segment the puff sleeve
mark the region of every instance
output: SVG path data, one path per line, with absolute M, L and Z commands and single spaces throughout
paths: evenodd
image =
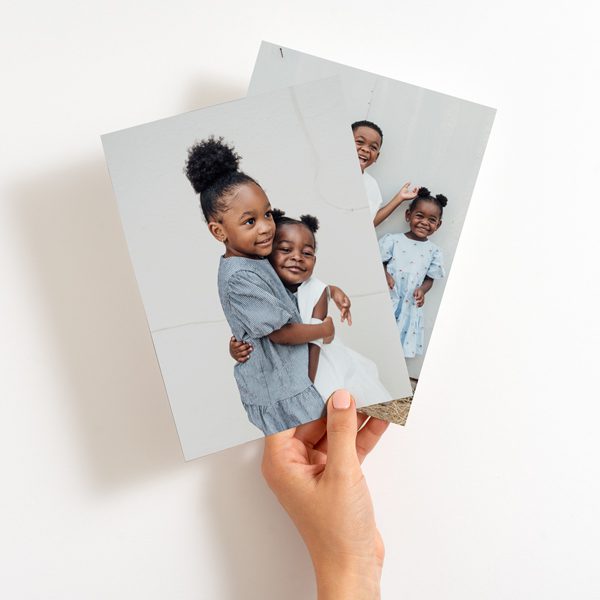
M 432 279 L 440 279 L 445 277 L 445 272 L 443 264 L 443 255 L 439 247 L 435 247 L 433 250 L 430 264 L 427 271 L 426 275 Z
M 227 293 L 231 309 L 247 333 L 252 338 L 259 338 L 264 337 L 279 329 L 292 320 L 294 316 L 289 306 L 287 306 L 284 300 L 277 296 L 271 286 L 257 273 L 242 270 L 234 274 L 228 282 Z
M 392 234 L 386 234 L 381 238 L 379 240 L 379 245 L 382 262 L 386 263 L 392 258 L 393 254 L 394 239 Z

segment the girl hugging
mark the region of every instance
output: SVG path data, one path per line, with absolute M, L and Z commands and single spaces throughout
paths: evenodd
M 330 316 L 316 324 L 303 324 L 293 297 L 286 289 L 266 258 L 271 254 L 275 233 L 275 224 L 270 202 L 262 188 L 255 180 L 238 169 L 240 156 L 220 138 L 209 137 L 189 149 L 185 172 L 195 191 L 200 195 L 201 207 L 210 232 L 216 240 L 223 244 L 225 251 L 220 260 L 218 275 L 218 290 L 223 310 L 235 339 L 250 343 L 254 349 L 252 360 L 234 365 L 234 374 L 242 402 L 250 421 L 268 435 L 321 417 L 325 411 L 323 401 L 308 376 L 308 342 L 333 339 L 334 327 Z
M 319 226 L 316 218 L 305 214 L 298 220 L 286 217 L 283 211 L 274 210 L 273 214 L 276 225 L 276 229 L 273 251 L 269 259 L 276 273 L 286 288 L 296 296 L 302 322 L 306 324 L 318 324 L 327 319 L 328 305 L 328 287 L 313 275 L 316 259 L 316 241 L 315 234 Z M 349 390 L 359 405 L 373 404 L 391 401 L 392 397 L 380 382 L 376 365 L 371 361 L 335 339 L 329 344 L 324 345 L 316 340 L 309 344 L 309 354 L 308 375 L 325 401 L 336 389 L 344 388 Z M 250 349 L 247 344 L 231 342 L 231 355 L 238 360 L 251 362 L 257 357 L 249 355 Z
M 379 241 L 381 255 L 387 280 L 389 287 L 405 357 L 409 358 L 424 354 L 424 337 L 423 308 L 426 293 L 432 288 L 433 280 L 444 278 L 443 257 L 440 248 L 430 241 L 429 237 L 441 226 L 443 210 L 447 203 L 446 197 L 440 194 L 433 197 L 427 188 L 421 187 L 417 196 L 411 203 L 405 214 L 406 221 L 409 226 L 409 232 L 384 235 Z

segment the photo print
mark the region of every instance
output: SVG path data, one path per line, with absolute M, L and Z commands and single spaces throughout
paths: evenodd
M 248 93 L 252 95 L 334 76 L 340 77 L 346 108 L 346 127 L 351 129 L 355 144 L 355 168 L 362 176 L 362 184 L 368 196 L 370 222 L 375 228 L 379 244 L 380 260 L 387 284 L 396 331 L 401 340 L 408 370 L 413 386 L 417 384 L 469 204 L 495 115 L 495 109 L 347 66 L 263 41 L 259 51 Z M 363 410 L 368 414 L 403 424 L 408 414 L 405 410 L 399 411 L 396 402 Z M 352 295 L 352 286 L 346 292 Z
M 286 88 L 104 135 L 102 140 L 133 267 L 159 364 L 185 456 L 189 460 L 321 417 L 327 397 L 338 387 L 349 388 L 359 407 L 412 397 L 412 391 L 380 261 L 378 245 L 346 120 L 340 81 L 336 77 Z

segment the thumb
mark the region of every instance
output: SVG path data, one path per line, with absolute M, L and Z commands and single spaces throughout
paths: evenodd
M 354 399 L 347 390 L 338 390 L 330 397 L 327 408 L 327 460 L 325 472 L 330 475 L 349 474 L 356 468 L 360 468 L 356 450 L 357 417 Z

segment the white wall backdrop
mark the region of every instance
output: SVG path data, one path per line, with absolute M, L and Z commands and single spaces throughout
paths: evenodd
M 2 597 L 25 599 L 307 599 L 314 591 L 309 561 L 291 525 L 259 477 L 260 441 L 184 465 L 128 259 L 98 135 L 244 95 L 263 39 L 499 109 L 406 428 L 392 428 L 365 466 L 387 552 L 382 597 L 420 599 L 594 599 L 600 597 L 597 563 L 600 523 L 598 351 L 597 181 L 597 20 L 584 2 L 478 4 L 473 2 L 377 3 L 307 1 L 290 10 L 285 3 L 147 2 L 143 8 L 130 0 L 83 3 L 12 3 L 2 18 L 3 88 L 0 237 L 2 341 L 2 418 L 0 428 L 3 483 L 0 554 Z

